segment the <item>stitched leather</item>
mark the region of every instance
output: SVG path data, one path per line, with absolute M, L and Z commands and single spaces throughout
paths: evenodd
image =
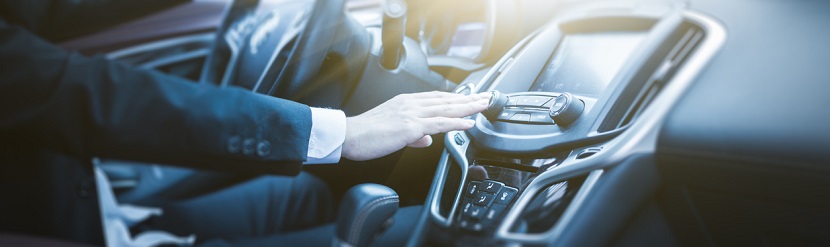
M 361 184 L 353 187 L 346 192 L 339 208 L 337 217 L 336 234 L 339 244 L 346 244 L 357 247 L 362 247 L 369 246 L 377 232 L 381 230 L 383 225 L 398 209 L 399 198 L 395 191 L 385 186 L 376 184 Z
M 364 223 L 366 219 L 373 211 L 382 206 L 391 203 L 395 203 L 399 202 L 399 197 L 396 195 L 392 196 L 388 196 L 376 199 L 368 204 L 363 210 L 361 210 L 356 219 L 351 226 L 351 232 L 346 240 L 351 243 L 355 243 L 359 240 L 360 234 L 363 229 Z

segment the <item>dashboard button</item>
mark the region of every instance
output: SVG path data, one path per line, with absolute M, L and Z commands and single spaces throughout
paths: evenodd
M 549 110 L 549 114 L 552 119 L 556 125 L 563 126 L 569 125 L 578 119 L 583 112 L 585 108 L 585 104 L 582 100 L 577 98 L 569 93 L 566 92 L 559 95 L 554 101 L 554 103 Z
M 470 220 L 462 220 L 459 224 L 460 227 L 466 230 L 477 232 L 481 232 L 484 228 L 482 223 L 481 222 L 477 222 Z
M 483 224 L 480 222 L 474 222 L 469 228 L 470 230 L 478 232 L 483 230 Z
M 531 116 L 529 122 L 536 123 L 553 124 L 553 120 L 549 116 L 548 112 L 530 112 Z
M 470 220 L 466 219 L 461 219 L 459 222 L 459 226 L 462 228 L 466 229 L 473 223 Z
M 506 95 L 496 90 L 491 91 L 491 97 L 489 101 L 488 106 L 482 113 L 487 119 L 492 121 L 498 118 L 504 110 L 508 103 L 509 97 Z
M 554 104 L 555 100 L 553 100 L 553 97 L 550 97 L 550 98 L 546 103 L 542 105 L 543 108 L 547 108 L 548 109 Z
M 516 114 L 515 114 L 508 119 L 511 121 L 524 122 L 528 122 L 530 119 L 530 114 L 524 113 L 518 113 Z
M 503 184 L 499 182 L 495 181 L 491 181 L 487 180 L 489 181 L 483 181 L 481 184 L 482 187 L 479 189 L 482 191 L 495 194 L 497 192 L 503 187 Z
M 469 213 L 469 212 L 474 206 L 472 202 L 473 201 L 467 200 L 466 199 L 462 205 L 461 211 L 462 215 L 465 215 Z
M 502 120 L 511 120 L 509 119 L 515 115 L 515 114 L 521 112 L 514 109 L 506 109 L 504 110 L 503 110 L 497 118 L 497 119 Z
M 463 145 L 465 142 L 464 138 L 462 137 L 460 133 L 456 133 L 454 136 L 454 140 L 457 145 Z
M 528 107 L 537 107 L 541 108 L 544 104 L 551 100 L 551 98 L 550 97 L 542 96 L 517 96 L 516 105 L 516 106 L 523 107 L 521 106 Z
M 472 202 L 473 204 L 483 206 L 489 206 L 489 205 L 494 199 L 495 195 L 488 193 L 482 192 L 478 192 Z
M 473 219 L 481 219 L 484 214 L 486 210 L 484 207 L 476 206 L 472 206 L 471 209 L 466 212 L 465 215 Z
M 507 106 L 509 107 L 513 107 L 517 106 L 517 102 L 519 97 L 515 96 L 511 97 L 509 97 L 508 100 Z
M 486 211 L 483 216 L 483 221 L 487 222 L 491 222 L 501 216 L 501 214 L 505 211 L 506 207 L 507 206 L 503 205 L 494 204 L 491 208 Z
M 516 188 L 509 187 L 504 187 L 497 195 L 496 193 L 495 203 L 500 204 L 506 205 L 514 198 L 518 191 Z
M 465 197 L 468 198 L 473 198 L 478 190 L 479 190 L 481 184 L 482 183 L 477 181 L 473 181 L 469 183 L 467 188 L 465 191 Z

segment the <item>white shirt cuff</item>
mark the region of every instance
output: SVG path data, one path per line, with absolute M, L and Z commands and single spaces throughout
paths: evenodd
M 308 146 L 307 159 L 303 164 L 315 164 L 338 163 L 341 156 L 342 146 L 345 140 L 346 128 L 346 116 L 342 111 L 329 109 L 311 107 L 312 125 Z

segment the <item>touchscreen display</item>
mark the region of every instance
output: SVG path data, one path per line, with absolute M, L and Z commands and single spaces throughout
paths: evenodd
M 599 33 L 590 33 L 570 34 L 565 36 L 554 54 L 529 91 L 552 92 L 567 92 L 577 95 L 596 98 L 602 93 L 639 44 L 644 40 L 646 32 L 603 32 Z

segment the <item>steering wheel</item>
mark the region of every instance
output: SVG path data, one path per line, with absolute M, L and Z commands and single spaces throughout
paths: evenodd
M 355 33 L 354 24 L 344 13 L 344 0 L 235 0 L 229 9 L 218 33 L 215 43 L 202 71 L 201 82 L 214 83 L 222 86 L 233 85 L 243 87 L 256 92 L 294 100 L 298 100 L 314 89 L 324 86 L 327 82 L 315 79 L 328 59 L 334 54 L 344 57 L 364 49 L 368 53 L 368 45 L 363 49 L 349 49 L 356 39 L 361 33 Z M 336 49 L 345 41 L 347 49 Z

